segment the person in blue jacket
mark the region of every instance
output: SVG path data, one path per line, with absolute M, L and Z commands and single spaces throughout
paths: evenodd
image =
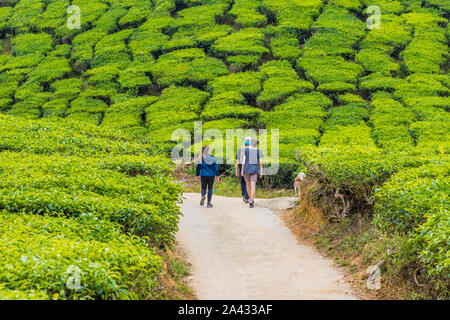
M 200 158 L 196 167 L 196 173 L 197 179 L 201 181 L 201 198 L 200 205 L 203 206 L 206 199 L 206 193 L 207 195 L 207 207 L 212 209 L 213 205 L 211 203 L 215 178 L 219 183 L 219 174 L 218 165 L 215 157 L 211 153 L 211 148 L 207 145 L 202 148 L 202 153 Z

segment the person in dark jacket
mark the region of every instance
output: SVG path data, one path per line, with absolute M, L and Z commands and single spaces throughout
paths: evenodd
M 199 159 L 196 169 L 196 173 L 197 179 L 201 181 L 201 198 L 200 205 L 203 206 L 206 199 L 206 193 L 207 195 L 207 207 L 212 208 L 213 206 L 211 202 L 213 193 L 213 189 L 215 178 L 219 183 L 219 174 L 217 161 L 213 155 L 211 155 L 211 148 L 207 145 L 202 148 L 202 153 Z
M 256 190 L 256 185 L 258 178 L 262 178 L 262 162 L 261 158 L 263 157 L 261 150 L 257 148 L 258 144 L 258 140 L 252 137 L 250 148 L 245 149 L 243 164 L 241 173 L 245 178 L 247 185 L 247 191 L 249 195 L 249 207 L 254 209 L 254 202 Z
M 241 186 L 241 192 L 243 199 L 244 203 L 248 204 L 249 202 L 249 196 L 247 190 L 247 185 L 244 176 L 242 175 L 241 174 L 245 149 L 249 148 L 250 144 L 251 137 L 246 137 L 244 141 L 244 145 L 239 149 L 238 148 L 236 159 L 236 167 L 235 165 L 236 172 L 236 176 L 239 177 Z

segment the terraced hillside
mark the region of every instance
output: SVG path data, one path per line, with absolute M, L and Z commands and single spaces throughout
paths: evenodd
M 337 216 L 351 215 L 363 205 L 374 210 L 375 223 L 382 230 L 409 238 L 409 253 L 440 290 L 449 293 L 446 279 L 450 274 L 450 256 L 448 250 L 450 230 L 449 199 L 450 102 L 449 51 L 449 1 L 435 0 L 197 0 L 0 0 L 0 110 L 9 117 L 1 117 L 3 123 L 22 123 L 16 116 L 30 120 L 45 118 L 72 120 L 108 130 L 119 130 L 129 136 L 169 151 L 172 145 L 170 139 L 174 129 L 183 128 L 193 131 L 194 121 L 203 120 L 203 129 L 263 128 L 280 130 L 281 172 L 269 181 L 274 186 L 285 185 L 299 169 L 305 170 L 324 187 L 339 195 L 343 202 Z M 41 213 L 39 205 L 48 206 L 47 194 L 35 193 L 36 203 L 29 204 L 13 192 L 20 186 L 34 183 L 16 180 L 2 191 L 1 206 L 10 212 L 23 210 Z M 81 15 L 81 29 L 70 29 L 66 26 L 68 5 L 78 5 Z M 366 8 L 376 4 L 381 10 L 381 28 L 368 29 Z M 36 166 L 48 152 L 27 151 Z M 155 223 L 146 220 L 131 227 L 146 235 L 144 223 Z M 104 200 L 88 195 L 94 207 Z M 19 143 L 22 136 L 17 130 L 10 134 L 2 129 L 8 135 L 17 135 L 14 141 Z M 0 170 L 3 179 L 8 169 L 17 174 L 15 166 Z M 10 150 L 14 145 L 5 148 L 5 137 L 0 143 L 0 150 Z M 120 194 L 130 192 L 120 187 Z M 2 151 L 2 156 L 14 157 Z
M 156 298 L 163 294 L 159 288 L 159 279 L 162 269 L 162 258 L 152 249 L 172 245 L 180 213 L 177 204 L 181 189 L 170 177 L 171 171 L 166 158 L 156 155 L 157 151 L 123 134 L 67 120 L 59 121 L 49 120 L 35 121 L 0 115 L 0 251 L 2 258 L 0 264 L 0 299 L 105 299 Z

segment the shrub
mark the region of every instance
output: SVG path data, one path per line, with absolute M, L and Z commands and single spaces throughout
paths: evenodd
M 145 21 L 147 17 L 151 14 L 152 4 L 153 3 L 141 1 L 139 2 L 138 2 L 129 9 L 127 13 L 120 18 L 118 22 L 122 26 L 128 25 L 137 26 L 141 23 Z
M 361 106 L 363 107 L 367 105 L 367 102 L 361 97 L 360 96 L 349 93 L 348 93 L 338 96 L 338 102 L 342 104 L 351 104 L 357 106 Z
M 371 137 L 371 130 L 368 126 L 363 123 L 360 124 L 350 125 L 343 126 L 337 125 L 331 128 L 327 128 L 327 131 L 323 135 L 320 142 L 320 146 L 341 146 L 339 145 L 349 146 L 360 145 L 358 146 L 376 147 Z
M 206 57 L 204 52 L 200 49 L 185 49 L 183 50 L 179 50 L 162 55 L 154 65 L 151 70 L 156 79 L 158 84 L 162 86 L 169 86 L 175 84 L 185 84 L 189 83 L 194 84 L 204 84 L 216 78 L 229 73 L 223 62 L 217 59 Z M 176 65 L 176 69 L 172 67 Z
M 260 109 L 248 106 L 249 105 L 243 105 L 232 103 L 232 104 L 224 102 L 220 101 L 213 101 L 207 104 L 204 109 L 200 117 L 205 120 L 216 120 L 228 118 L 237 118 L 244 119 L 253 120 L 257 119 L 262 112 Z
M 153 83 L 151 81 L 144 71 L 142 71 L 139 65 L 135 65 L 128 68 L 121 73 L 118 79 L 118 81 L 122 88 L 133 89 L 137 89 L 149 86 Z
M 287 61 L 270 61 L 260 67 L 260 71 L 264 76 L 265 80 L 263 86 L 263 90 L 257 99 L 258 105 L 268 108 L 280 102 L 290 95 L 301 92 L 308 91 L 314 89 L 313 85 L 305 80 L 301 80 L 298 75 L 292 67 Z
M 37 54 L 41 53 L 42 54 L 49 52 L 53 47 L 54 43 L 51 34 L 42 33 L 38 34 L 28 33 L 26 34 L 22 34 L 15 37 L 12 43 L 13 47 L 13 54 L 19 56 L 33 53 Z
M 13 12 L 13 8 L 8 6 L 6 6 L 0 8 L 0 32 L 4 32 L 7 30 L 8 26 L 8 21 L 11 16 Z
M 301 53 L 299 46 L 300 46 L 298 39 L 287 36 L 278 35 L 271 39 L 271 47 L 273 56 L 277 58 L 287 60 L 294 64 L 297 59 Z
M 326 123 L 325 128 L 327 130 L 337 125 L 345 126 L 357 124 L 363 121 L 368 120 L 369 116 L 368 109 L 364 108 L 354 105 L 346 105 L 330 109 L 330 116 Z
M 442 73 L 441 67 L 446 63 L 446 57 L 448 53 L 447 41 L 442 28 L 437 26 L 432 29 L 422 29 L 416 28 L 415 36 L 408 46 L 400 55 L 403 59 L 407 69 L 412 73 Z
M 66 110 L 68 109 L 69 101 L 65 99 L 53 99 L 42 105 L 43 113 L 43 117 L 53 116 L 57 116 L 61 117 L 65 115 Z
M 295 37 L 297 37 L 310 30 L 314 19 L 319 15 L 319 11 L 323 5 L 323 2 L 319 0 L 314 0 L 302 1 L 301 3 L 290 0 L 280 2 L 275 0 L 263 0 L 262 3 L 264 11 L 265 12 L 270 15 L 275 15 L 275 18 L 280 28 L 290 33 Z
M 228 13 L 236 17 L 235 22 L 237 24 L 241 27 L 245 28 L 252 27 L 260 27 L 267 23 L 267 19 L 266 16 L 260 13 L 259 10 L 261 6 L 261 2 L 254 0 L 236 0 L 232 8 Z
M 224 132 L 224 136 L 227 129 L 233 129 L 248 128 L 250 127 L 250 123 L 248 121 L 239 119 L 229 118 L 222 118 L 224 119 L 210 121 L 203 123 L 203 127 L 202 125 L 203 130 L 214 129 L 220 130 L 220 131 Z
M 142 117 L 147 107 L 158 100 L 157 97 L 149 96 L 143 96 L 145 97 L 131 98 L 128 99 L 124 102 L 118 102 L 110 106 L 105 113 L 102 125 L 103 126 L 114 128 L 129 128 L 138 127 L 142 125 L 143 121 Z
M 83 87 L 83 82 L 81 79 L 75 78 L 70 78 L 68 79 L 58 80 L 54 82 L 51 84 L 51 88 L 54 93 L 55 98 L 58 99 L 64 99 L 71 100 L 77 97 L 77 96 L 81 91 L 82 85 Z
M 388 14 L 383 14 L 382 28 L 378 29 L 372 29 L 362 41 L 359 48 L 363 49 L 380 50 L 388 54 L 392 54 L 401 51 L 411 39 L 411 29 L 403 23 L 402 19 L 396 15 Z M 373 2 L 369 5 L 375 4 Z
M 395 90 L 399 86 L 404 83 L 403 79 L 394 78 L 384 75 L 380 73 L 373 73 L 368 76 L 360 78 L 360 82 L 359 86 L 360 90 L 364 91 L 366 94 L 375 92 L 379 90 L 391 92 Z
M 0 296 L 15 299 L 135 299 L 153 297 L 157 283 L 157 277 L 161 267 L 161 259 L 141 240 L 123 235 L 117 225 L 91 218 L 87 216 L 78 220 L 61 218 L 19 215 L 2 212 L 0 216 L 2 237 L 0 241 L 0 250 L 9 252 L 2 260 L 1 276 L 3 289 Z M 69 288 L 67 284 L 76 271 L 80 273 L 80 288 Z
M 362 65 L 366 71 L 374 72 L 378 72 L 384 74 L 389 75 L 393 72 L 399 72 L 400 67 L 394 60 L 394 59 L 385 52 L 380 50 L 374 49 L 363 49 L 357 53 L 355 58 L 356 62 Z
M 212 48 L 215 53 L 219 56 L 225 57 L 229 55 L 253 55 L 262 56 L 269 53 L 269 51 L 264 45 L 264 33 L 260 29 L 252 28 L 247 28 L 239 31 L 228 36 L 218 39 L 215 43 Z
M 84 112 L 89 113 L 98 113 L 103 112 L 105 111 L 107 107 L 106 103 L 100 100 L 91 98 L 87 98 L 79 97 L 71 102 L 71 106 L 68 111 L 68 114 Z
M 248 72 L 243 72 L 219 77 L 208 83 L 208 89 L 214 93 L 215 95 L 232 91 L 253 96 L 255 96 L 259 94 L 262 88 L 261 81 L 263 76 L 259 73 L 250 71 Z
M 411 238 L 410 242 L 414 249 L 415 253 L 417 253 L 421 263 L 427 271 L 428 277 L 434 280 L 434 287 L 437 297 L 445 299 L 448 292 L 448 284 L 447 280 L 450 272 L 450 259 L 448 250 L 448 240 L 450 232 L 450 224 L 448 210 L 448 206 L 443 206 L 434 208 L 430 211 L 425 213 L 425 223 L 418 227 L 414 234 Z
M 39 16 L 42 13 L 45 6 L 44 2 L 40 1 L 32 0 L 21 0 L 14 6 L 13 13 L 8 22 L 9 28 L 14 29 L 18 32 L 29 32 L 31 28 L 34 24 L 35 18 Z
M 72 71 L 72 70 L 69 64 L 69 60 L 62 58 L 47 58 L 40 63 L 33 71 L 28 74 L 28 80 L 33 82 L 42 83 L 47 83 L 63 77 Z
M 344 58 L 337 56 L 331 56 L 326 54 L 322 51 L 317 51 L 305 50 L 297 62 L 297 68 L 304 70 L 307 78 L 312 80 L 316 83 L 321 84 L 333 82 L 344 82 L 352 84 L 355 84 L 359 75 L 361 75 L 363 70 L 361 66 L 351 62 L 346 61 Z
M 53 1 L 48 4 L 45 11 L 40 15 L 36 19 L 35 25 L 38 30 L 53 30 L 57 29 L 62 26 L 65 22 L 66 18 L 66 11 L 70 4 L 69 0 L 61 0 L 57 1 Z
M 448 165 L 442 164 L 428 164 L 418 168 L 414 168 L 401 171 L 394 176 L 380 188 L 376 189 L 374 194 L 375 204 L 375 222 L 381 230 L 398 234 L 410 232 L 425 222 L 425 214 L 436 209 L 448 207 L 448 202 L 447 198 L 449 193 Z

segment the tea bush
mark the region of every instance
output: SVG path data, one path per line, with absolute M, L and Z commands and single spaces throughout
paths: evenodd
M 398 227 L 409 241 L 403 252 L 432 282 L 435 297 L 444 297 L 447 262 L 446 247 L 448 208 L 435 197 L 447 189 L 447 173 L 440 172 L 436 177 L 420 176 L 421 172 L 447 166 L 450 150 L 448 124 L 450 81 L 448 70 L 449 7 L 446 1 L 426 0 L 329 0 L 225 0 L 108 0 L 3 0 L 0 6 L 0 112 L 9 116 L 0 116 L 0 147 L 2 187 L 0 204 L 14 220 L 34 219 L 70 221 L 76 224 L 87 214 L 100 223 L 115 225 L 126 245 L 114 247 L 120 252 L 147 236 L 151 245 L 171 245 L 176 227 L 179 188 L 171 181 L 168 156 L 175 143 L 171 139 L 173 130 L 185 129 L 192 133 L 195 121 L 204 121 L 203 131 L 216 128 L 223 133 L 228 129 L 280 129 L 279 159 L 265 158 L 268 163 L 279 162 L 279 175 L 264 178 L 264 186 L 290 187 L 297 171 L 306 171 L 328 191 L 337 191 L 356 204 L 347 214 L 354 214 L 357 208 L 375 208 L 379 228 L 388 232 Z M 136 298 L 155 297 L 151 291 L 158 273 L 151 262 L 151 273 L 142 275 L 142 279 L 151 279 L 146 289 L 129 287 L 126 282 L 116 282 L 117 288 L 103 283 L 104 293 L 91 286 L 80 293 L 33 287 L 28 280 L 25 290 L 0 277 L 0 296 L 13 299 L 66 298 Z M 368 29 L 366 8 L 378 5 L 382 12 L 381 29 Z M 68 5 L 79 6 L 82 13 L 80 29 L 67 29 Z M 56 235 L 44 236 L 42 242 L 53 244 L 63 233 L 57 230 Z M 97 259 L 98 254 L 88 248 L 89 240 L 77 240 Z M 20 230 L 8 233 L 8 237 L 21 237 Z M 42 255 L 54 259 L 47 250 Z M 59 268 L 52 275 L 60 278 Z
M 375 209 L 376 216 L 375 223 L 384 231 L 397 233 L 405 233 L 413 230 L 425 222 L 425 214 L 430 211 L 439 210 L 448 210 L 448 197 L 450 185 L 448 180 L 449 168 L 448 163 L 422 166 L 418 168 L 404 170 L 395 175 L 380 188 L 374 194 L 376 202 Z
M 161 268 L 161 258 L 140 239 L 125 236 L 117 225 L 86 216 L 76 220 L 55 217 L 35 216 L 2 212 L 0 215 L 1 227 L 0 250 L 7 253 L 2 260 L 0 277 L 2 284 L 1 297 L 8 299 L 130 299 L 153 297 L 157 284 L 157 276 Z M 75 277 L 79 275 L 79 283 L 75 282 L 73 288 L 66 284 L 71 282 L 70 277 Z
M 252 27 L 260 27 L 267 23 L 267 19 L 265 15 L 261 14 L 259 11 L 261 7 L 261 2 L 254 0 L 238 0 L 234 2 L 233 8 L 228 13 L 236 17 L 235 22 L 238 25 L 245 28 Z

